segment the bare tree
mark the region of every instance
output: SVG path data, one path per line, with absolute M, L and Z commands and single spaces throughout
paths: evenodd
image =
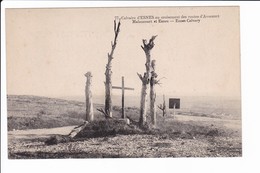
M 105 116 L 107 118 L 112 118 L 112 100 L 111 96 L 112 90 L 112 69 L 111 71 L 112 65 L 112 61 L 115 48 L 116 48 L 118 35 L 120 31 L 120 20 L 117 25 L 116 22 L 116 20 L 114 20 L 114 31 L 115 35 L 114 37 L 114 41 L 111 42 L 111 51 L 112 52 L 108 53 L 108 62 L 106 66 L 105 77 L 106 75 L 105 88 L 105 110 L 101 109 L 98 109 L 98 111 L 102 112 Z
M 93 110 L 92 93 L 91 90 L 92 76 L 91 72 L 87 72 L 85 75 L 87 79 L 86 82 L 85 90 L 86 102 L 86 121 L 93 121 L 94 117 Z
M 158 106 L 159 109 L 162 110 L 163 113 L 163 117 L 168 115 L 166 113 L 166 108 L 165 95 L 163 95 L 163 103 Z
M 139 77 L 142 82 L 141 98 L 140 107 L 140 116 L 139 123 L 141 126 L 145 124 L 146 123 L 147 105 L 147 89 L 149 88 L 149 84 L 151 75 L 151 51 L 154 46 L 154 39 L 157 37 L 153 35 L 147 44 L 147 40 L 143 39 L 143 45 L 141 46 L 145 53 L 146 57 L 146 64 L 145 62 L 146 71 L 143 76 L 141 74 L 137 73 Z

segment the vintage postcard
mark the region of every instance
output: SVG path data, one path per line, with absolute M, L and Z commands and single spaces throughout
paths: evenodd
M 6 8 L 7 107 L 8 139 L 8 159 L 14 159 L 115 158 L 155 158 L 206 157 L 242 157 L 241 94 L 240 69 L 240 15 L 238 6 L 210 7 L 151 7 L 105 8 Z

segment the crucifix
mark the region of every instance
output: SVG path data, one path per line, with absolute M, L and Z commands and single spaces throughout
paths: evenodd
M 124 94 L 125 90 L 134 90 L 134 88 L 125 87 L 124 84 L 124 76 L 122 76 L 122 86 L 120 87 L 116 86 L 112 86 L 113 89 L 121 89 L 122 91 L 122 117 L 124 120 L 125 116 L 124 103 Z

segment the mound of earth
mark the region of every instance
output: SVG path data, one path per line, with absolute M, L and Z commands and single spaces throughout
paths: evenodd
M 203 137 L 209 137 L 226 136 L 224 132 L 219 129 L 215 129 L 214 127 L 208 126 L 189 125 L 189 124 L 175 122 L 171 130 L 158 128 L 157 129 L 150 127 L 146 125 L 141 128 L 135 123 L 128 124 L 126 120 L 122 119 L 108 119 L 104 120 L 100 120 L 91 122 L 87 122 L 73 129 L 70 134 L 66 135 L 56 135 L 49 138 L 45 143 L 47 145 L 51 145 L 60 143 L 64 143 L 74 141 L 79 141 L 91 138 L 107 137 L 111 136 L 112 137 L 118 135 L 128 135 L 139 134 L 154 135 L 160 138 L 165 139 L 193 139 Z
M 116 119 L 110 119 L 108 120 L 94 121 L 86 125 L 74 138 L 74 139 L 85 138 L 93 138 L 100 137 L 113 136 L 119 134 L 127 135 L 132 134 L 139 134 L 143 133 L 143 131 L 134 125 L 130 124 L 126 124 L 128 123 L 124 120 L 122 119 L 114 120 Z
M 68 135 L 56 135 L 52 136 L 48 139 L 45 142 L 46 145 L 51 145 L 73 141 L 83 140 L 89 138 L 94 138 L 111 136 L 120 135 L 142 134 L 148 133 L 148 129 L 141 129 L 137 127 L 138 126 L 132 124 L 128 124 L 126 120 L 122 119 L 109 119 L 105 120 L 93 121 L 89 123 L 87 121 L 86 123 L 74 128 L 70 134 Z M 71 134 L 74 133 L 73 135 Z

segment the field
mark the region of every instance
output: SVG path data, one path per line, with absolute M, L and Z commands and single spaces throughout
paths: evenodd
M 208 103 L 205 107 L 201 107 L 200 110 L 187 111 L 188 107 L 173 114 L 173 112 L 168 111 L 168 117 L 163 117 L 158 109 L 157 127 L 156 131 L 147 133 L 125 134 L 115 134 L 108 136 L 86 138 L 82 140 L 73 141 L 54 145 L 45 145 L 46 139 L 53 135 L 67 135 L 76 126 L 84 123 L 84 103 L 79 101 L 74 101 L 42 97 L 30 96 L 13 96 L 8 96 L 8 154 L 10 159 L 15 159 L 76 158 L 117 158 L 178 157 L 242 157 L 241 119 L 240 110 L 237 110 L 237 104 L 225 102 L 225 105 L 236 105 L 229 108 L 231 109 L 216 106 L 212 106 Z M 128 107 L 125 114 L 135 121 L 138 121 L 139 110 L 135 107 Z M 100 104 L 94 104 L 95 110 L 95 118 L 97 122 L 104 119 L 103 115 L 95 109 L 103 106 Z M 114 106 L 113 110 L 113 114 L 116 119 L 120 117 L 120 106 Z

